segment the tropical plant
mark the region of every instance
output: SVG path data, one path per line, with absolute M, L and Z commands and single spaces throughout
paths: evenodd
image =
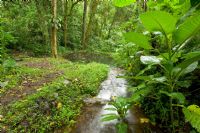
M 188 120 L 194 128 L 196 128 L 197 131 L 200 132 L 200 120 L 198 119 L 200 116 L 200 110 L 199 106 L 195 105 L 191 105 L 186 108 L 185 106 L 183 109 L 184 114 L 187 122 Z
M 118 113 L 110 113 L 103 115 L 102 116 L 102 121 L 107 121 L 116 120 L 116 119 L 118 120 L 118 124 L 116 126 L 117 132 L 120 133 L 127 133 L 128 126 L 127 125 L 125 121 L 125 116 L 126 118 L 127 113 L 131 106 L 132 105 L 129 99 L 122 97 L 118 97 L 115 99 L 110 103 L 112 106 L 104 109 L 107 110 L 116 112 Z
M 200 58 L 200 52 L 184 53 L 184 47 L 189 41 L 200 29 L 200 14 L 195 15 L 187 18 L 183 23 L 177 25 L 177 19 L 173 16 L 166 12 L 160 11 L 150 11 L 140 15 L 140 19 L 145 28 L 150 34 L 145 35 L 140 33 L 130 32 L 124 35 L 127 41 L 134 43 L 146 51 L 151 51 L 155 53 L 152 55 L 148 55 L 152 52 L 146 52 L 147 55 L 139 57 L 142 63 L 148 66 L 144 70 L 140 71 L 136 76 L 132 77 L 133 79 L 142 80 L 149 84 L 162 84 L 164 85 L 163 89 L 160 89 L 159 93 L 164 94 L 169 97 L 169 102 L 171 125 L 172 125 L 171 132 L 175 132 L 174 115 L 174 106 L 178 106 L 177 104 L 184 104 L 185 99 L 183 94 L 179 92 L 179 88 L 178 83 L 180 78 L 186 74 L 192 72 L 198 65 L 198 61 Z M 153 48 L 149 41 L 151 38 L 151 34 L 156 34 L 161 37 L 163 41 L 159 43 L 159 48 Z M 154 69 L 162 69 L 155 74 L 148 75 L 147 71 L 152 69 L 152 65 Z M 180 58 L 182 54 L 181 61 Z M 134 93 L 133 98 L 134 100 Z M 159 34 L 156 33 L 159 32 Z

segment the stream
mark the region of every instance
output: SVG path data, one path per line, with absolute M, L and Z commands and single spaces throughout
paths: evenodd
M 119 69 L 120 68 L 111 67 L 109 72 L 108 77 L 105 81 L 101 83 L 100 90 L 99 94 L 96 97 L 84 99 L 85 105 L 82 112 L 82 113 L 78 118 L 77 122 L 71 131 L 71 133 L 116 133 L 115 125 L 117 122 L 117 120 L 114 120 L 106 122 L 102 122 L 101 119 L 103 114 L 114 113 L 118 113 L 115 111 L 109 111 L 104 109 L 113 106 L 108 104 L 108 103 L 112 98 L 113 97 L 117 97 L 121 96 L 122 97 L 126 97 L 127 95 L 127 83 L 125 79 L 116 77 L 124 75 L 123 74 L 123 70 Z M 150 132 L 149 129 L 149 125 L 146 123 L 141 123 L 141 119 L 146 119 L 143 115 L 138 107 L 133 107 L 133 109 L 129 109 L 126 119 L 128 123 L 128 132 L 131 133 L 139 133 Z M 64 130 L 63 130 L 62 132 L 69 132 Z
M 115 126 L 118 121 L 114 120 L 106 122 L 101 121 L 102 117 L 102 115 L 110 113 L 118 113 L 115 111 L 105 110 L 105 109 L 113 106 L 108 104 L 112 99 L 114 97 L 127 97 L 127 81 L 123 78 L 118 78 L 118 76 L 123 76 L 124 72 L 122 69 L 115 67 L 111 66 L 113 64 L 113 60 L 109 56 L 105 55 L 101 55 L 81 52 L 79 53 L 72 53 L 66 56 L 65 58 L 74 62 L 80 62 L 87 63 L 95 61 L 95 62 L 99 62 L 110 65 L 110 70 L 107 79 L 101 83 L 99 94 L 96 97 L 84 99 L 84 103 L 85 103 L 84 107 L 82 109 L 82 113 L 78 117 L 75 125 L 69 132 L 69 128 L 65 128 L 61 129 L 62 130 L 57 133 L 113 133 L 117 133 Z M 135 106 L 134 107 L 130 109 L 127 113 L 126 119 L 128 126 L 128 133 L 156 133 L 149 123 L 145 122 L 145 120 L 147 120 L 142 112 L 139 107 Z

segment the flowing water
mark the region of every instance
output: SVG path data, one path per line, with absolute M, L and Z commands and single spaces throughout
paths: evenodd
M 121 69 L 117 68 L 110 68 L 110 72 L 109 72 L 107 80 L 104 81 L 101 85 L 101 89 L 99 93 L 96 97 L 92 98 L 89 98 L 84 100 L 86 105 L 83 110 L 83 112 L 78 119 L 77 123 L 71 132 L 74 133 L 116 133 L 115 125 L 117 122 L 117 120 L 113 120 L 108 122 L 102 122 L 100 117 L 104 114 L 112 113 L 116 113 L 118 112 L 105 110 L 105 108 L 107 108 L 113 106 L 108 104 L 108 103 L 112 98 L 113 97 L 117 96 L 126 97 L 127 93 L 127 83 L 125 79 L 116 77 L 121 76 L 123 75 L 123 71 Z M 127 120 L 129 128 L 129 133 L 143 133 L 146 129 L 144 128 L 148 127 L 144 124 L 140 124 L 140 119 L 143 117 L 139 109 L 135 107 L 135 108 L 128 111 Z
M 127 84 L 126 80 L 122 78 L 118 78 L 118 76 L 122 76 L 123 74 L 123 70 L 119 69 L 120 68 L 111 67 L 109 72 L 108 77 L 101 85 L 99 94 L 95 97 L 91 98 L 88 98 L 84 100 L 85 104 L 82 110 L 82 113 L 78 117 L 77 121 L 75 125 L 72 129 L 66 128 L 64 128 L 57 132 L 55 133 L 111 133 L 116 133 L 115 125 L 119 121 L 115 120 L 107 122 L 103 122 L 101 121 L 102 115 L 110 113 L 116 113 L 118 112 L 105 110 L 105 108 L 108 108 L 113 106 L 108 104 L 110 100 L 114 97 L 126 97 L 127 95 Z M 149 124 L 144 121 L 148 119 L 146 119 L 143 114 L 139 107 L 136 106 L 129 110 L 127 114 L 126 119 L 128 126 L 128 133 L 153 133 L 157 132 L 156 130 L 152 128 Z M 67 54 L 65 58 L 74 62 L 81 62 L 86 63 L 93 62 L 93 61 L 102 63 L 110 65 L 114 64 L 112 59 L 110 56 L 106 55 L 83 52 L 82 52 L 75 53 Z

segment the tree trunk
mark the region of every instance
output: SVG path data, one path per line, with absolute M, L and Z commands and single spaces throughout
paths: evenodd
M 67 41 L 68 43 L 67 37 L 68 39 L 67 34 L 67 22 L 68 8 L 68 4 L 67 0 L 63 0 L 64 7 L 63 8 L 63 12 L 64 16 L 63 21 L 63 26 L 64 34 L 63 32 L 64 40 L 64 46 L 67 47 Z
M 86 24 L 87 10 L 87 0 L 84 0 L 84 5 L 83 18 L 82 31 L 82 45 L 85 50 L 86 47 L 85 39 L 86 37 Z
M 145 13 L 147 10 L 147 0 L 143 0 L 143 7 Z
M 108 32 L 107 38 L 108 40 L 111 36 L 111 33 L 113 26 L 114 25 L 120 11 L 119 8 L 116 8 L 115 14 L 114 15 L 110 26 Z
M 94 23 L 94 18 L 96 11 L 99 0 L 92 0 L 90 6 L 90 14 L 89 21 L 86 32 L 85 40 L 85 44 L 88 44 L 90 35 L 92 30 L 92 27 Z
M 52 23 L 52 29 L 51 42 L 52 56 L 55 58 L 57 58 L 58 54 L 57 53 L 57 26 L 56 22 L 57 16 L 57 0 L 52 0 L 52 14 L 53 18 Z
M 43 43 L 47 45 L 48 43 L 49 45 L 49 38 L 50 40 L 49 36 L 49 32 L 48 27 L 45 23 L 47 22 L 47 18 L 45 17 L 45 13 L 47 13 L 47 11 L 45 11 L 45 7 L 44 6 L 39 0 L 35 0 L 35 3 L 37 11 L 38 18 L 37 18 L 39 22 L 44 22 L 42 23 L 41 23 L 39 27 L 42 33 L 42 37 L 44 42 Z

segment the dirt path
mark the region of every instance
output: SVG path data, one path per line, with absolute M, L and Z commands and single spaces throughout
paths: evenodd
M 33 81 L 28 79 L 24 79 L 24 81 L 22 81 L 21 85 L 18 86 L 9 90 L 3 94 L 0 98 L 0 105 L 4 105 L 4 106 L 11 103 L 11 102 L 16 101 L 22 99 L 26 96 L 34 93 L 39 89 L 46 84 L 50 83 L 58 77 L 62 75 L 63 73 L 63 71 L 56 71 L 49 73 L 43 76 L 36 81 Z M 29 62 L 23 65 L 30 67 L 35 68 L 49 69 L 52 68 L 51 64 L 47 61 L 43 60 L 45 61 L 39 62 L 35 62 L 37 63 L 31 62 Z

